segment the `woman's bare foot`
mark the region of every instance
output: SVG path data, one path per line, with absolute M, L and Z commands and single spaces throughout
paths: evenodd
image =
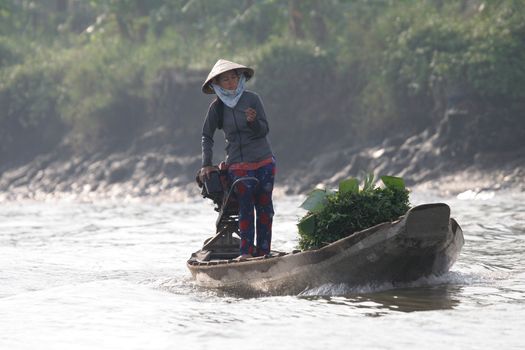
M 234 259 L 234 260 L 243 261 L 241 260 L 246 260 L 250 258 L 252 258 L 254 257 L 250 254 L 241 254 L 241 255 Z

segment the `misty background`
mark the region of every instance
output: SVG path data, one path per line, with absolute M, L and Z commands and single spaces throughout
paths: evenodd
M 90 0 L 0 0 L 0 198 L 42 198 L 51 193 L 96 194 L 104 193 L 116 196 L 140 196 L 195 191 L 194 176 L 200 166 L 200 138 L 202 124 L 212 96 L 204 95 L 199 88 L 216 60 L 222 57 L 255 68 L 255 77 L 247 85 L 262 96 L 270 124 L 270 139 L 278 161 L 277 184 L 290 193 L 304 193 L 320 182 L 331 184 L 349 176 L 362 176 L 363 172 L 403 176 L 410 186 L 422 185 L 451 192 L 474 188 L 509 188 L 523 191 L 525 184 L 525 2 L 517 0 L 400 1 L 228 0 Z M 217 132 L 214 162 L 223 160 L 222 133 Z

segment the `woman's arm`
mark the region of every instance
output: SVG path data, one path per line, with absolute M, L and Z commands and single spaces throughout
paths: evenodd
M 205 120 L 202 131 L 201 145 L 202 149 L 202 167 L 212 166 L 213 162 L 213 156 L 214 134 L 217 128 L 217 123 L 218 121 L 216 112 L 214 107 L 214 103 L 212 103 L 209 108 Z
M 269 131 L 268 123 L 265 112 L 264 107 L 261 100 L 257 94 L 254 108 L 247 108 L 246 113 L 248 125 L 256 135 L 258 137 L 263 137 L 267 135 Z

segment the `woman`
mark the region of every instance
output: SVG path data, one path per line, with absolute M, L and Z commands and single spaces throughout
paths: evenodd
M 275 172 L 275 160 L 267 136 L 269 129 L 264 109 L 261 100 L 257 94 L 245 89 L 245 82 L 254 75 L 254 70 L 245 66 L 225 60 L 220 59 L 214 66 L 202 86 L 202 91 L 207 94 L 216 94 L 217 98 L 211 104 L 207 113 L 202 133 L 202 167 L 200 171 L 201 179 L 208 175 L 217 168 L 212 166 L 214 134 L 217 129 L 222 129 L 224 133 L 226 142 L 226 163 L 230 183 L 241 177 L 254 177 L 258 179 L 257 185 L 253 180 L 242 181 L 236 186 L 235 191 L 239 204 L 240 259 L 269 254 L 271 245 L 273 211 L 272 194 Z M 254 207 L 257 215 L 257 239 L 255 243 Z

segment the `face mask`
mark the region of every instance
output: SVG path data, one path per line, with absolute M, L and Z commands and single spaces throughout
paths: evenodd
M 245 89 L 245 85 L 246 79 L 242 73 L 237 86 L 236 90 L 228 90 L 223 88 L 216 84 L 212 83 L 212 87 L 217 95 L 224 103 L 226 105 L 231 108 L 235 107 Z

